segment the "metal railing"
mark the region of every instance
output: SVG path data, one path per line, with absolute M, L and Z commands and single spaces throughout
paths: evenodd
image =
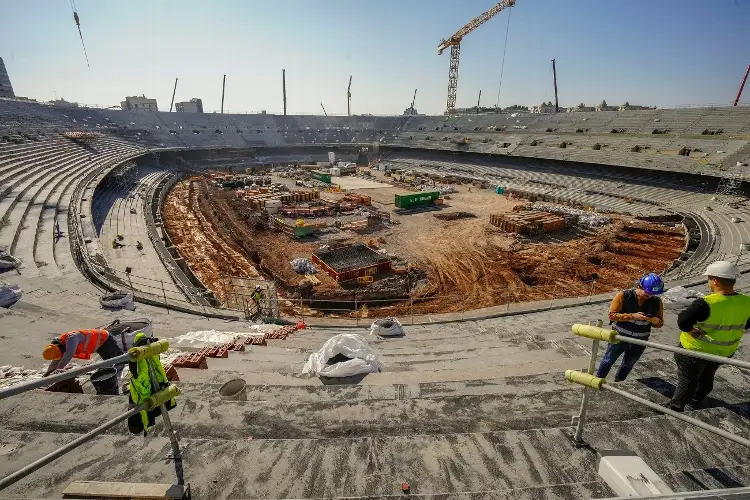
M 579 414 L 573 417 L 573 422 L 577 425 L 573 439 L 575 446 L 587 446 L 583 439 L 583 433 L 590 391 L 592 389 L 609 391 L 659 412 L 673 417 L 739 444 L 750 447 L 750 439 L 746 439 L 643 398 L 611 385 L 606 382 L 605 378 L 595 377 L 594 372 L 600 340 L 611 343 L 624 342 L 671 352 L 686 356 L 705 360 L 717 363 L 730 365 L 750 371 L 750 362 L 714 355 L 620 335 L 614 330 L 602 328 L 602 321 L 597 321 L 597 326 L 578 324 L 573 324 L 572 331 L 577 335 L 593 340 L 590 360 L 587 372 L 572 370 L 565 371 L 566 380 L 584 386 Z
M 124 413 L 102 424 L 32 463 L 9 475 L 0 479 L 0 490 L 11 485 L 51 462 L 103 433 L 108 429 L 143 411 L 150 411 L 160 408 L 170 441 L 172 451 L 168 458 L 174 459 L 178 486 L 184 485 L 181 460 L 181 451 L 178 437 L 173 427 L 165 404 L 182 393 L 177 386 L 170 384 L 168 387 L 151 395 L 147 400 Z M 133 347 L 122 355 L 49 376 L 41 379 L 25 382 L 0 390 L 0 400 L 29 391 L 42 388 L 95 370 L 133 361 L 145 360 L 149 369 L 149 376 L 152 387 L 160 387 L 151 358 L 167 350 L 170 345 L 165 339 L 142 347 Z

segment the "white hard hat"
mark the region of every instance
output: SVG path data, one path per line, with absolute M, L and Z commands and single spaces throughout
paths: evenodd
M 736 265 L 728 261 L 716 261 L 708 266 L 703 275 L 724 278 L 734 280 L 738 279 L 740 276 L 740 270 Z

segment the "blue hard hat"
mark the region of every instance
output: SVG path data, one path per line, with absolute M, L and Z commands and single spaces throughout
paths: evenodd
M 650 273 L 639 280 L 639 284 L 642 289 L 651 295 L 661 295 L 664 291 L 664 285 L 662 279 L 658 275 L 654 273 Z

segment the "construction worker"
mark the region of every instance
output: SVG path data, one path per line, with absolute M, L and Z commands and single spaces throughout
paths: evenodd
M 740 340 L 745 330 L 750 329 L 750 296 L 734 292 L 734 286 L 740 275 L 739 267 L 729 261 L 718 261 L 709 265 L 704 274 L 708 279 L 708 286 L 712 293 L 695 301 L 678 315 L 678 325 L 681 331 L 680 338 L 680 347 L 688 351 L 695 351 L 725 357 L 732 357 L 739 346 Z M 678 370 L 678 384 L 672 399 L 666 406 L 675 411 L 682 412 L 687 404 L 694 408 L 699 408 L 702 401 L 712 391 L 714 376 L 721 363 L 706 360 L 675 353 L 674 357 Z
M 256 285 L 256 286 L 253 293 L 252 292 L 251 298 L 254 302 L 256 305 L 257 312 L 260 313 L 261 311 L 261 301 L 263 297 L 262 289 L 260 285 Z
M 44 375 L 46 377 L 56 370 L 61 370 L 65 368 L 72 358 L 88 360 L 95 353 L 99 354 L 102 359 L 111 359 L 124 353 L 105 329 L 91 329 L 89 330 L 76 330 L 65 333 L 54 339 L 43 349 L 43 359 L 52 361 Z
M 169 381 L 158 354 L 150 358 L 129 362 L 131 377 L 129 384 L 129 404 L 135 406 L 141 404 L 150 396 L 169 386 Z M 129 430 L 134 434 L 142 434 L 146 435 L 150 427 L 154 425 L 156 416 L 161 415 L 161 407 L 148 411 L 142 411 L 128 419 Z M 133 346 L 138 347 L 146 346 L 150 343 L 159 340 L 148 336 L 143 331 L 135 334 Z M 173 399 L 165 404 L 168 411 L 176 406 L 176 401 Z M 153 387 L 149 366 L 153 369 L 153 375 L 160 387 Z
M 622 291 L 615 295 L 611 303 L 608 317 L 613 328 L 620 335 L 631 337 L 642 340 L 648 340 L 652 328 L 661 328 L 663 324 L 663 305 L 661 299 L 657 296 L 663 293 L 664 287 L 662 280 L 658 275 L 651 273 L 641 278 L 636 288 Z M 620 356 L 624 354 L 623 360 L 615 376 L 615 382 L 624 381 L 644 351 L 646 347 L 624 342 L 610 343 L 596 372 L 597 377 L 605 378 L 613 365 Z

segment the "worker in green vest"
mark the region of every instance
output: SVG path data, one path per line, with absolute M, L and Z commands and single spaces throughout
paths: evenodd
M 148 359 L 143 359 L 129 362 L 131 377 L 129 385 L 130 394 L 129 403 L 136 406 L 144 402 L 152 395 L 169 386 L 169 381 L 158 354 Z M 138 415 L 128 418 L 128 425 L 131 433 L 136 434 L 143 432 L 144 436 L 155 422 L 155 417 L 161 415 L 161 408 L 158 407 L 150 411 L 141 411 Z M 152 337 L 147 337 L 145 333 L 141 332 L 135 335 L 133 347 L 140 347 L 145 346 L 154 341 L 159 340 Z M 160 387 L 152 387 L 149 369 L 150 363 Z M 169 411 L 176 406 L 176 401 L 172 399 L 165 404 Z
M 740 277 L 739 267 L 729 261 L 718 261 L 709 265 L 704 275 L 708 277 L 708 285 L 712 293 L 696 300 L 678 315 L 678 325 L 681 329 L 680 346 L 687 351 L 701 352 L 724 357 L 731 357 L 739 347 L 740 340 L 745 330 L 750 329 L 750 296 L 734 292 L 735 281 Z M 672 410 L 682 412 L 686 405 L 699 409 L 702 400 L 710 393 L 713 387 L 714 376 L 721 363 L 701 359 L 675 353 L 674 357 L 678 368 L 678 384 L 672 399 L 666 406 Z

